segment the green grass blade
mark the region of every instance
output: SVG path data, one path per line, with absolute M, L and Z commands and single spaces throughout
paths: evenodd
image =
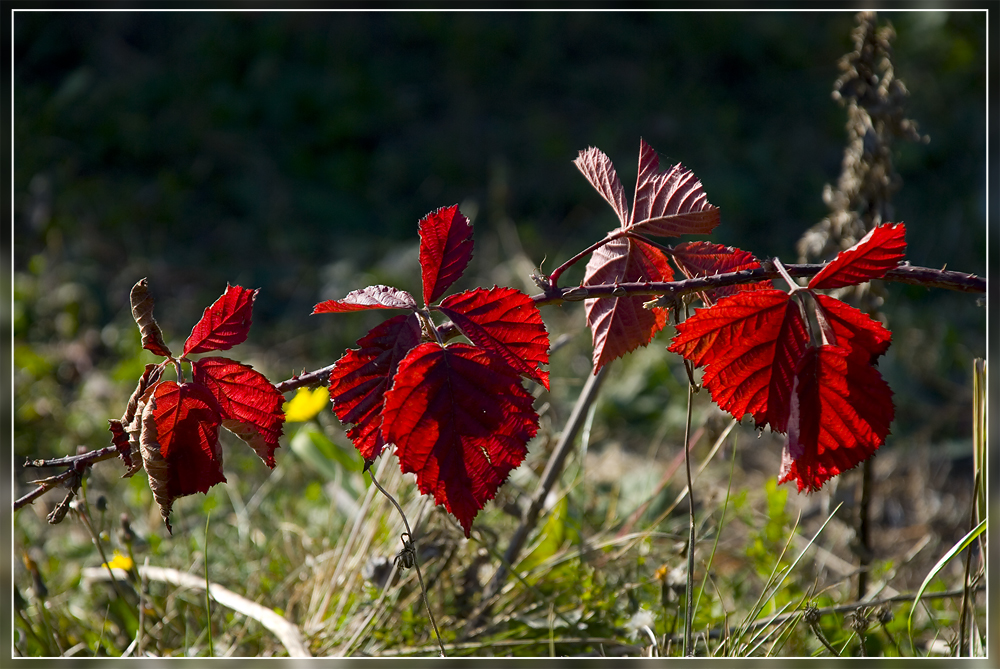
M 987 519 L 984 518 L 979 524 L 968 533 L 945 554 L 935 565 L 928 574 L 919 588 L 910 611 L 907 621 L 908 634 L 912 645 L 912 619 L 915 612 L 925 590 L 931 581 L 943 568 L 949 561 L 964 550 L 978 537 L 982 534 L 986 527 Z

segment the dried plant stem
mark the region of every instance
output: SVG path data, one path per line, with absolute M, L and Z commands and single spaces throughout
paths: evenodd
M 689 527 L 688 536 L 685 619 L 683 653 L 687 657 L 691 657 L 695 654 L 692 642 L 693 605 L 693 580 L 696 525 L 690 459 L 690 448 L 685 447 L 685 464 L 688 492 Z M 684 443 L 686 447 L 689 443 L 692 412 L 693 397 L 695 390 L 695 386 L 689 383 L 688 390 Z M 685 361 L 686 366 L 691 362 Z
M 204 562 L 205 602 L 207 622 L 206 626 L 208 638 L 208 643 L 209 657 L 214 657 L 214 651 L 212 629 L 210 586 L 209 573 L 208 574 L 209 556 L 208 552 L 209 544 L 209 527 L 211 512 L 210 509 L 206 514 L 205 537 Z
M 541 478 L 528 506 L 523 512 L 521 522 L 510 541 L 503 560 L 485 590 L 482 597 L 479 614 L 483 611 L 496 594 L 500 592 L 506 579 L 508 566 L 516 563 L 527 537 L 536 525 L 538 517 L 547 496 L 562 471 L 565 460 L 571 450 L 576 436 L 583 424 L 590 405 L 595 399 L 609 367 L 608 363 L 594 374 L 590 375 L 580 394 L 557 444 L 547 463 Z
M 445 651 L 436 622 L 430 607 L 427 596 L 417 555 L 417 550 L 412 550 L 413 564 L 416 570 L 424 604 L 429 618 L 432 624 L 442 658 L 446 656 Z M 378 482 L 370 468 L 365 468 L 373 483 L 384 496 L 392 503 L 402 518 L 410 542 L 414 542 L 414 538 L 406 516 L 401 507 L 392 495 L 385 490 Z M 404 544 L 404 549 L 408 548 Z

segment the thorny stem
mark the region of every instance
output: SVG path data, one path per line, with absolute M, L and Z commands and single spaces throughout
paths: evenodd
M 716 288 L 752 283 L 781 278 L 781 271 L 769 263 L 760 268 L 668 282 L 632 282 L 560 288 L 555 283 L 562 272 L 585 255 L 613 239 L 609 237 L 602 240 L 555 270 L 549 277 L 550 285 L 544 292 L 531 296 L 537 306 L 556 304 L 593 298 L 629 296 L 660 296 L 655 302 L 655 306 L 670 307 L 682 296 Z M 882 280 L 899 283 L 970 293 L 986 293 L 986 279 L 973 274 L 915 266 L 904 263 L 886 273 Z M 301 387 L 321 385 L 327 382 L 334 365 L 329 365 L 314 371 L 295 376 L 274 385 L 278 391 L 284 393 Z M 781 264 L 790 277 L 812 277 L 826 265 L 820 264 Z
M 782 277 L 776 267 L 765 267 L 668 282 L 629 282 L 562 288 L 552 285 L 545 292 L 531 296 L 537 306 L 560 303 L 566 301 L 579 301 L 590 298 L 604 298 L 626 296 L 660 296 L 655 306 L 669 307 L 681 296 L 722 287 L 761 282 Z M 881 280 L 933 288 L 941 288 L 959 292 L 986 293 L 986 279 L 973 274 L 913 266 L 904 263 L 886 273 Z M 791 277 L 812 277 L 823 268 L 826 264 L 789 264 L 783 266 Z
M 422 596 L 428 616 L 432 624 L 439 649 L 441 657 L 446 657 L 445 651 L 435 619 L 429 605 L 416 550 L 413 550 L 413 562 L 418 578 Z M 382 494 L 392 503 L 402 518 L 408 536 L 411 542 L 415 542 L 413 535 L 406 516 L 401 507 L 392 495 L 385 490 L 378 482 L 370 468 L 366 465 L 366 469 L 373 483 Z
M 552 288 L 556 288 L 558 280 L 562 273 L 570 267 L 588 255 L 602 246 L 620 237 L 625 236 L 625 230 L 619 229 L 609 233 L 606 237 L 591 245 L 568 260 L 558 267 L 550 274 L 548 278 Z

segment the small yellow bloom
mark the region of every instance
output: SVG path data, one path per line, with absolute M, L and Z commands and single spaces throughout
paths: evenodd
M 294 397 L 283 405 L 286 422 L 304 422 L 317 415 L 326 405 L 329 400 L 329 390 L 325 387 L 320 387 L 312 391 L 301 386 Z
M 115 549 L 113 558 L 109 563 L 105 563 L 103 566 L 114 568 L 119 568 L 128 571 L 132 569 L 133 565 L 133 560 L 129 557 L 124 555 Z

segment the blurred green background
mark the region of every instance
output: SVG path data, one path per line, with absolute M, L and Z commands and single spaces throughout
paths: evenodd
M 630 194 L 641 136 L 661 153 L 663 164 L 681 161 L 698 175 L 724 220 L 711 239 L 791 261 L 800 232 L 826 215 L 821 188 L 837 179 L 845 137 L 845 112 L 830 97 L 838 58 L 851 48 L 851 12 L 688 13 L 608 12 L 540 13 L 17 12 L 14 35 L 16 454 L 59 455 L 81 444 L 99 448 L 108 437 L 88 398 L 127 396 L 143 361 L 128 310 L 128 290 L 147 275 L 168 340 L 179 341 L 228 283 L 260 288 L 250 340 L 265 371 L 277 380 L 331 363 L 374 322 L 369 316 L 309 317 L 313 304 L 377 281 L 417 290 L 416 222 L 435 208 L 459 202 L 476 227 L 476 257 L 460 288 L 494 280 L 493 268 L 523 249 L 527 259 L 550 270 L 617 224 L 612 212 L 570 162 L 591 144 L 610 154 Z M 912 92 L 908 114 L 932 140 L 927 144 L 897 144 L 896 166 L 904 184 L 894 199 L 898 219 L 907 222 L 908 257 L 913 264 L 985 273 L 985 21 L 982 13 L 884 12 L 896 28 L 894 70 Z M 967 438 L 969 360 L 985 352 L 985 312 L 966 296 L 892 285 L 886 313 L 897 338 L 883 369 L 900 398 L 894 435 L 916 429 L 926 439 Z M 927 425 L 927 415 L 943 413 L 946 425 Z M 78 420 L 66 414 L 73 403 L 83 401 Z M 580 280 L 581 267 L 564 280 Z

